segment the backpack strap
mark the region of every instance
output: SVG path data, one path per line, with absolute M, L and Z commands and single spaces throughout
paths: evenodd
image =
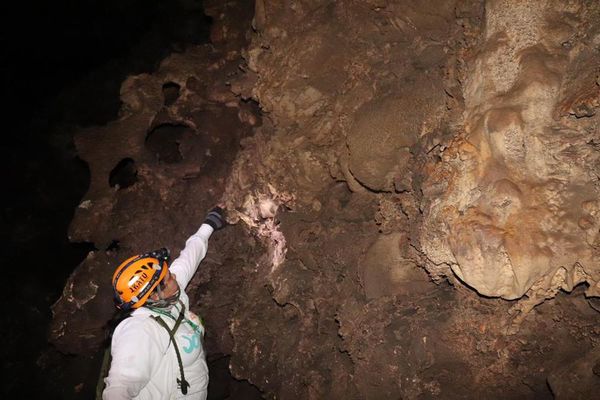
M 185 380 L 183 364 L 182 363 L 180 352 L 177 345 L 175 340 L 174 335 L 184 318 L 184 313 L 185 309 L 183 307 L 178 317 L 172 330 L 168 326 L 160 316 L 153 315 L 152 318 L 164 328 L 166 329 L 170 337 L 170 341 L 173 345 L 176 353 L 179 366 L 181 379 L 177 379 L 178 386 L 180 389 L 183 395 L 186 395 L 190 384 Z

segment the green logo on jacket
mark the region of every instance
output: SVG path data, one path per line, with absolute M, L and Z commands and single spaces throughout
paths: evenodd
M 195 349 L 200 347 L 200 335 L 199 333 L 195 333 L 190 337 L 186 335 L 182 335 L 182 337 L 188 341 L 188 345 L 183 347 L 183 350 L 188 354 L 195 350 Z

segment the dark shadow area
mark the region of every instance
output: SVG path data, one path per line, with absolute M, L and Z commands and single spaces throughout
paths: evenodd
M 169 82 L 164 84 L 162 88 L 163 90 L 164 101 L 164 105 L 167 107 L 175 103 L 178 98 L 179 98 L 180 94 L 180 85 L 173 82 Z
M 229 363 L 230 357 L 222 354 L 216 354 L 208 357 L 209 379 L 208 395 L 207 400 L 258 400 L 262 399 L 262 394 L 260 390 L 246 380 L 238 380 L 233 377 L 229 369 Z
M 119 240 L 113 240 L 105 250 L 105 251 L 110 252 L 119 250 L 120 246 L 120 244 Z
M 10 106 L 13 117 L 31 119 L 33 113 L 41 127 L 64 122 L 82 125 L 103 124 L 115 117 L 120 107 L 119 90 L 122 81 L 128 75 L 153 71 L 161 60 L 171 53 L 183 51 L 187 45 L 207 43 L 211 19 L 203 14 L 203 1 L 115 0 L 100 2 L 89 0 L 73 1 L 60 0 L 56 2 L 44 2 L 10 3 L 4 10 L 4 17 L 14 22 L 2 26 L 3 63 L 0 67 L 3 90 L 13 99 L 24 98 L 27 103 L 13 102 Z M 42 115 L 38 111 L 42 108 L 46 109 Z
M 148 134 L 145 141 L 145 145 L 152 153 L 156 155 L 158 160 L 170 164 L 182 161 L 182 156 L 179 150 L 179 146 L 180 140 L 185 131 L 189 129 L 186 125 L 162 124 L 151 130 Z
M 118 187 L 119 190 L 132 186 L 137 182 L 137 169 L 135 165 L 135 161 L 130 158 L 126 158 L 122 160 L 114 167 L 109 176 L 109 183 L 110 187 Z
M 60 0 L 56 2 L 37 1 L 9 3 L 2 9 L 6 22 L 0 27 L 3 58 L 0 68 L 0 81 L 6 101 L 3 110 L 8 117 L 3 141 L 0 145 L 4 157 L 0 158 L 4 195 L 0 201 L 0 239 L 4 243 L 3 252 L 7 306 L 0 319 L 3 342 L 0 354 L 4 384 L 0 386 L 0 398 L 93 399 L 90 382 L 97 380 L 100 359 L 64 355 L 47 346 L 47 330 L 51 315 L 50 307 L 60 296 L 66 280 L 74 269 L 96 247 L 91 243 L 70 243 L 67 231 L 74 212 L 89 187 L 90 173 L 86 163 L 77 158 L 72 136 L 81 126 L 102 125 L 118 117 L 120 85 L 127 76 L 153 71 L 168 54 L 185 50 L 185 46 L 207 42 L 211 19 L 204 15 L 202 1 L 122 0 L 94 1 L 90 0 L 72 1 Z M 123 160 L 107 178 L 112 186 L 123 188 L 135 184 L 136 170 L 133 160 Z M 116 239 L 111 246 L 118 246 Z

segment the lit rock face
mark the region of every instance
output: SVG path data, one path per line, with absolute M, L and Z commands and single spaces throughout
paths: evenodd
M 576 284 L 588 282 L 588 295 L 600 295 L 600 265 L 593 251 L 598 244 L 600 200 L 598 193 L 598 119 L 595 115 L 599 100 L 597 47 L 600 41 L 598 6 L 583 2 L 500 0 L 486 2 L 486 24 L 480 49 L 470 62 L 463 87 L 465 106 L 464 129 L 441 154 L 442 161 L 435 166 L 423 188 L 425 215 L 420 241 L 429 261 L 427 269 L 434 275 L 449 274 L 448 267 L 463 281 L 483 295 L 516 300 L 526 294 L 536 300 L 551 297 L 560 289 L 571 291 Z
M 440 87 L 440 81 L 433 80 L 424 74 L 416 76 L 415 82 L 406 83 L 399 94 L 377 98 L 361 107 L 357 112 L 347 139 L 349 158 L 348 163 L 349 171 L 364 186 L 375 191 L 400 191 L 408 188 L 400 188 L 400 176 L 410 169 L 409 163 L 412 157 L 410 148 L 416 144 L 429 116 L 440 114 L 445 105 L 445 100 Z M 413 94 L 420 93 L 418 97 Z
M 545 398 L 549 396 L 547 380 L 568 399 L 572 383 L 563 369 L 576 355 L 587 355 L 579 365 L 595 388 L 589 368 L 597 360 L 598 315 L 581 296 L 539 305 L 540 318 L 528 318 L 514 340 L 505 336 L 510 303 L 443 282 L 456 276 L 481 293 L 497 297 L 552 296 L 557 287 L 571 288 L 578 280 L 597 281 L 591 260 L 598 230 L 595 180 L 598 121 L 597 48 L 600 43 L 597 5 L 568 9 L 556 3 L 473 1 L 300 0 L 292 2 L 257 0 L 250 43 L 239 60 L 234 53 L 195 49 L 167 59 L 155 74 L 128 78 L 122 89 L 123 110 L 120 120 L 77 136 L 77 149 L 92 169 L 92 183 L 70 229 L 74 239 L 93 241 L 101 249 L 117 238 L 119 249 L 95 252 L 74 274 L 55 310 L 54 342 L 62 349 L 91 347 L 103 338 L 98 319 L 86 321 L 91 309 L 113 310 L 105 290 L 115 263 L 139 248 L 180 245 L 203 217 L 206 206 L 219 200 L 227 205 L 229 222 L 238 224 L 215 235 L 202 268 L 188 289 L 193 305 L 207 320 L 207 354 L 230 354 L 230 372 L 262 389 L 266 398 L 299 399 Z M 213 42 L 228 43 L 227 12 L 214 13 Z M 135 173 L 136 183 L 112 177 L 117 165 Z M 261 104 L 262 119 L 246 109 L 250 98 Z M 171 142 L 151 144 L 165 135 Z
M 274 125 L 262 127 L 262 131 L 269 134 L 271 150 L 263 165 L 276 160 L 290 165 L 284 174 L 275 170 L 267 174 L 275 187 L 294 187 L 299 206 L 314 206 L 320 194 L 331 182 L 331 178 L 346 181 L 354 192 L 370 190 L 381 192 L 409 189 L 404 178 L 412 160 L 411 148 L 422 137 L 433 132 L 447 114 L 444 70 L 448 57 L 448 44 L 455 45 L 454 2 L 398 2 L 392 3 L 372 1 L 337 4 L 321 1 L 297 1 L 290 7 L 279 2 L 257 1 L 254 25 L 257 32 L 246 55 L 250 71 L 256 73 L 255 83 L 247 90 L 232 85 L 233 90 L 257 100 Z

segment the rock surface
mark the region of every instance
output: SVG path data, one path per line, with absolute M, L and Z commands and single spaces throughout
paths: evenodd
M 93 354 L 104 343 L 106 334 L 104 327 L 115 311 L 111 296 L 110 281 L 115 267 L 129 255 L 166 246 L 176 255 L 189 235 L 197 230 L 208 209 L 218 201 L 241 139 L 251 134 L 252 127 L 260 124 L 260 117 L 249 103 L 240 102 L 229 90 L 226 81 L 238 71 L 239 56 L 206 45 L 192 48 L 182 54 L 174 54 L 164 60 L 154 74 L 144 74 L 128 78 L 121 87 L 122 108 L 119 119 L 104 126 L 85 129 L 74 138 L 78 154 L 89 164 L 91 175 L 90 188 L 75 213 L 69 232 L 71 241 L 93 243 L 99 251 L 91 253 L 68 281 L 62 297 L 53 307 L 54 318 L 50 333 L 51 341 L 64 353 Z M 246 115 L 241 123 L 239 115 Z
M 598 229 L 598 141 L 600 6 L 592 1 L 344 1 L 301 0 L 290 3 L 256 0 L 251 30 L 235 23 L 233 3 L 208 2 L 207 8 L 218 20 L 211 35 L 214 45 L 194 48 L 167 58 L 155 73 L 131 77 L 122 85 L 122 118 L 107 125 L 79 133 L 76 143 L 80 156 L 90 164 L 93 182 L 71 225 L 72 240 L 94 242 L 97 248 L 70 278 L 62 298 L 56 305 L 52 340 L 63 351 L 81 352 L 100 345 L 105 334 L 101 328 L 112 311 L 106 287 L 115 264 L 132 253 L 165 245 L 176 252 L 214 202 L 225 202 L 231 226 L 213 237 L 207 258 L 189 287 L 193 306 L 206 320 L 208 354 L 231 354 L 230 371 L 261 389 L 267 398 L 350 399 L 551 398 L 546 381 L 558 397 L 575 393 L 565 364 L 587 372 L 577 393 L 587 393 L 598 383 L 589 371 L 598 344 L 600 315 L 582 294 L 597 295 L 600 269 L 595 261 Z
M 487 3 L 479 53 L 474 55 L 465 70 L 463 93 L 465 104 L 463 128 L 441 154 L 442 161 L 433 167 L 424 185 L 424 224 L 420 241 L 429 261 L 427 268 L 432 274 L 453 274 L 485 296 L 519 299 L 526 294 L 533 304 L 554 295 L 560 290 L 570 291 L 578 284 L 587 283 L 587 295 L 599 296 L 600 265 L 596 258 L 598 223 L 595 215 L 599 196 L 597 181 L 598 152 L 593 144 L 599 128 L 598 119 L 591 114 L 578 116 L 575 110 L 587 107 L 578 102 L 598 103 L 600 89 L 596 81 L 600 59 L 597 51 L 599 4 L 587 2 L 492 1 Z M 575 97 L 573 90 L 583 90 L 587 100 Z

